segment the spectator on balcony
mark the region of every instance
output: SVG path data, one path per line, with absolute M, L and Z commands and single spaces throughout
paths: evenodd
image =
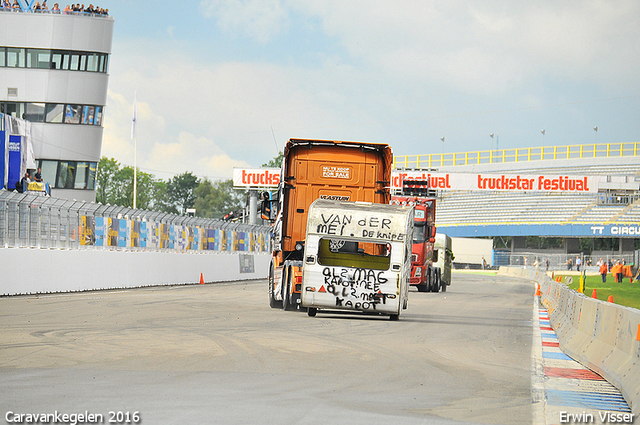
M 48 7 L 46 3 L 46 0 L 44 0 L 42 4 L 42 10 L 46 10 L 44 11 L 48 10 Z
M 17 10 L 21 10 L 21 7 L 17 0 L 14 0 L 13 4 L 12 5 L 12 9 Z
M 34 11 L 38 11 L 38 13 L 41 9 L 41 6 L 39 1 L 36 1 L 36 2 L 33 8 Z
M 66 14 L 71 13 L 73 11 L 70 5 L 67 5 L 63 11 Z
M 56 2 L 51 10 L 52 12 L 56 13 L 60 13 L 60 11 L 58 3 L 57 4 Z
M 3 8 L 6 9 L 11 9 L 11 7 L 8 1 L 9 0 L 3 0 L 2 5 Z

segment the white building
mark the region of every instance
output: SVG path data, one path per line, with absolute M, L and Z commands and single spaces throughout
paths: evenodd
M 107 98 L 108 74 L 114 21 L 111 17 L 95 14 L 42 11 L 10 11 L 0 8 L 0 112 L 32 121 L 32 142 L 37 165 L 41 168 L 44 181 L 49 182 L 54 197 L 91 201 L 95 200 L 95 181 L 97 164 L 100 158 L 103 132 L 104 108 Z

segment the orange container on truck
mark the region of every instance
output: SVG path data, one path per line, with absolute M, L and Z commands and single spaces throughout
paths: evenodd
M 303 260 L 309 206 L 317 199 L 370 202 L 388 205 L 390 198 L 389 189 L 393 157 L 391 148 L 387 144 L 360 142 L 325 140 L 290 139 L 285 147 L 277 199 L 277 213 L 273 231 L 273 250 L 269 273 L 268 293 L 270 307 L 288 310 L 296 310 L 300 303 Z
M 434 261 L 434 246 L 436 234 L 435 218 L 436 208 L 436 199 L 434 194 L 429 188 L 429 180 L 403 180 L 401 194 L 391 195 L 391 204 L 414 206 L 415 210 L 415 217 L 412 248 L 410 284 L 417 287 L 419 292 L 437 292 L 441 289 L 446 292 L 446 287 L 441 278 L 441 270 Z

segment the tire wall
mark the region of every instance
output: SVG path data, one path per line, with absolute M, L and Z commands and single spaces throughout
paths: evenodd
M 558 337 L 561 348 L 565 353 L 600 375 L 619 389 L 630 406 L 634 415 L 640 415 L 640 310 L 594 299 L 569 289 L 565 284 L 556 282 L 544 273 L 536 270 L 502 266 L 497 274 L 528 279 L 540 284 L 540 301 L 548 310 L 550 322 Z

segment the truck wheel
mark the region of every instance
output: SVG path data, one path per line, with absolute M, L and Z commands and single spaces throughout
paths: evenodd
M 447 288 L 447 283 L 442 280 L 441 272 L 442 271 L 438 269 L 437 272 L 438 276 L 438 280 L 441 286 L 441 288 L 442 292 L 446 292 Z
M 283 308 L 286 311 L 291 311 L 296 309 L 297 305 L 292 302 L 291 291 L 291 272 L 289 268 L 285 268 L 287 271 L 285 276 L 283 276 Z
M 317 308 L 311 307 L 309 307 L 307 313 L 309 317 L 315 317 L 317 313 Z
M 426 283 L 422 284 L 420 284 L 416 285 L 419 292 L 428 292 L 428 287 Z
M 392 321 L 398 321 L 399 319 L 399 314 L 391 314 L 389 318 Z
M 440 287 L 440 283 L 438 279 L 437 278 L 437 274 L 435 269 L 432 269 L 431 275 L 432 283 L 432 292 L 439 292 Z
M 282 308 L 282 301 L 275 300 L 274 291 L 274 268 L 273 263 L 271 263 L 269 273 L 268 282 L 268 286 L 269 304 L 271 308 Z

